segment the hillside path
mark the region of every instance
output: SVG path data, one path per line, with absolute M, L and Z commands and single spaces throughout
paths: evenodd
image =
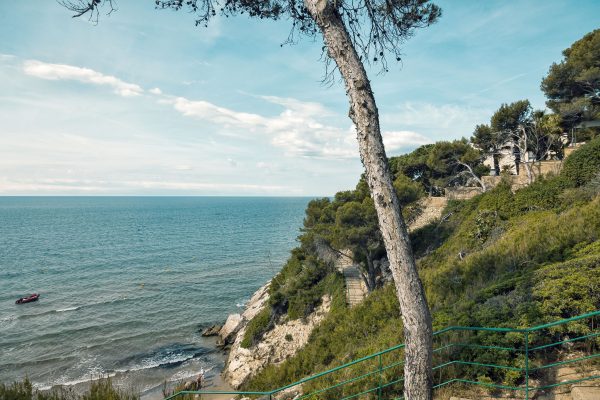
M 341 252 L 344 255 L 340 255 L 336 262 L 336 268 L 343 274 L 346 288 L 346 301 L 349 306 L 352 307 L 363 301 L 366 296 L 368 291 L 357 265 L 352 261 L 352 252 L 348 249 Z
M 419 201 L 422 211 L 417 218 L 408 225 L 409 233 L 423 227 L 428 224 L 436 220 L 439 220 L 442 216 L 442 212 L 446 206 L 448 199 L 445 197 L 427 197 Z

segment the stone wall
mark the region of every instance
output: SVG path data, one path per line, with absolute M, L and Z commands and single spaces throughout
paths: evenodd
M 528 179 L 526 173 L 519 175 L 509 175 L 508 178 L 511 184 L 512 189 L 515 190 L 528 185 Z M 501 176 L 483 176 L 482 179 L 486 185 L 487 191 L 497 186 L 501 181 L 503 177 Z
M 472 198 L 477 195 L 482 193 L 481 189 L 477 187 L 472 187 L 459 186 L 455 187 L 449 187 L 445 189 L 445 198 L 452 200 L 466 200 Z
M 532 165 L 532 172 L 534 181 L 538 177 L 550 174 L 556 174 L 560 173 L 562 166 L 562 161 L 558 160 L 550 160 L 546 161 L 541 161 Z M 520 175 L 509 175 L 508 178 L 510 180 L 512 189 L 515 190 L 526 186 L 529 184 L 526 167 L 522 164 L 520 170 Z M 502 176 L 483 176 L 482 178 L 488 190 L 498 185 L 502 179 Z
M 550 160 L 546 161 L 542 161 L 535 163 L 532 167 L 533 172 L 536 177 L 538 176 L 547 175 L 551 173 L 555 174 L 559 173 L 562 167 L 562 161 L 558 160 Z M 521 171 L 521 174 L 527 175 L 524 166 Z

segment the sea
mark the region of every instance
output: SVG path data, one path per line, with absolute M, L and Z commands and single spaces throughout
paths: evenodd
M 47 389 L 56 385 L 75 386 L 100 377 L 110 377 L 118 386 L 144 394 L 157 392 L 165 383 L 170 386 L 195 376 L 201 371 L 216 380 L 223 365 L 224 353 L 216 348 L 214 338 L 201 337 L 201 329 L 216 323 L 222 323 L 229 313 L 241 312 L 252 294 L 280 270 L 296 242 L 309 198 L 241 197 L 0 197 L 0 382 L 8 383 L 28 377 L 38 389 Z M 32 293 L 40 293 L 40 301 L 16 306 L 15 300 Z

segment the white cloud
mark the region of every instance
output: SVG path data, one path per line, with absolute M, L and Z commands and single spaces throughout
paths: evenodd
M 0 61 L 7 61 L 12 60 L 16 58 L 17 57 L 11 54 L 8 54 L 0 53 Z
M 230 166 L 235 167 L 237 167 L 241 164 L 235 160 L 231 158 L 227 158 L 227 161 Z
M 143 90 L 139 85 L 125 82 L 113 76 L 103 74 L 92 69 L 63 64 L 56 64 L 46 63 L 35 60 L 26 60 L 23 65 L 23 70 L 26 74 L 43 79 L 52 80 L 72 80 L 99 85 L 104 85 L 112 87 L 117 94 L 126 97 L 136 96 L 142 94 Z
M 181 83 L 184 85 L 188 86 L 196 84 L 200 84 L 202 85 L 207 83 L 209 81 L 203 80 L 189 80 L 187 81 L 182 81 Z
M 263 194 L 278 194 L 299 193 L 298 189 L 293 187 L 274 185 L 265 185 L 238 183 L 209 183 L 182 181 L 164 181 L 142 180 L 125 181 L 115 180 L 69 179 L 54 178 L 48 179 L 29 179 L 17 180 L 0 177 L 0 194 L 36 194 L 69 193 L 90 194 L 123 193 L 159 193 L 163 191 L 189 193 L 230 193 Z
M 287 154 L 299 156 L 345 158 L 357 156 L 356 150 L 348 147 L 348 133 L 340 128 L 327 125 L 319 120 L 324 116 L 333 114 L 319 103 L 304 102 L 294 99 L 269 96 L 262 96 L 264 100 L 285 107 L 285 110 L 278 115 L 269 117 L 253 113 L 241 112 L 218 106 L 206 101 L 194 101 L 181 97 L 164 101 L 171 103 L 176 110 L 186 116 L 196 118 L 218 124 L 228 128 L 237 128 L 246 132 L 260 132 L 269 136 L 272 145 L 285 149 Z
M 387 152 L 392 152 L 413 147 L 416 145 L 421 145 L 428 144 L 433 142 L 432 140 L 418 133 L 410 131 L 392 131 L 388 132 L 384 132 L 382 134 L 385 147 Z
M 308 115 L 318 115 L 323 117 L 328 116 L 335 115 L 320 103 L 312 102 L 308 102 L 302 101 L 292 98 L 285 98 L 274 96 L 260 96 L 258 97 L 269 102 L 275 104 L 282 106 L 288 109 L 295 110 L 296 112 Z
M 217 106 L 209 102 L 201 100 L 197 101 L 192 101 L 182 97 L 178 97 L 166 101 L 172 104 L 174 108 L 185 116 L 197 118 L 226 126 L 233 126 L 243 128 L 254 128 L 266 125 L 267 119 L 256 114 L 238 112 L 222 107 Z
M 439 105 L 431 103 L 421 102 L 406 102 L 397 107 L 393 112 L 386 113 L 382 116 L 382 120 L 386 125 L 401 126 L 406 130 L 422 132 L 428 136 L 443 137 L 452 137 L 469 136 L 472 132 L 475 126 L 483 121 L 489 120 L 491 114 L 490 110 L 480 108 L 476 108 L 454 104 L 445 104 Z
M 160 95 L 162 94 L 162 92 L 160 88 L 156 87 L 149 90 L 149 91 L 151 94 Z
M 175 109 L 184 115 L 221 125 L 227 128 L 237 128 L 244 132 L 256 132 L 266 134 L 270 139 L 271 144 L 284 150 L 288 155 L 294 156 L 335 159 L 358 158 L 358 151 L 354 128 L 344 129 L 323 121 L 328 117 L 337 116 L 320 103 L 312 102 L 304 102 L 296 99 L 271 96 L 259 96 L 264 100 L 283 107 L 284 111 L 275 116 L 264 116 L 253 113 L 241 112 L 218 106 L 206 101 L 200 100 L 195 101 L 180 97 L 162 100 L 162 102 L 172 104 Z M 385 146 L 389 152 L 405 149 L 432 142 L 429 138 L 413 131 L 390 131 L 383 134 Z
M 257 162 L 256 165 L 257 168 L 262 169 L 269 170 L 273 168 L 273 164 L 268 162 L 260 161 L 261 162 Z
M 135 181 L 121 182 L 128 187 L 137 187 L 145 189 L 151 189 L 191 191 L 212 191 L 227 192 L 231 191 L 236 192 L 259 192 L 268 193 L 287 192 L 293 189 L 287 186 L 269 185 L 246 184 L 232 183 L 212 183 L 190 182 L 164 181 L 151 181 Z

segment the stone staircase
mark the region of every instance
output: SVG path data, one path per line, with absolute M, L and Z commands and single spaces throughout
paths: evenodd
M 362 277 L 359 270 L 354 264 L 343 269 L 343 273 L 346 286 L 346 294 L 347 304 L 352 307 L 360 303 L 365 298 L 367 291 Z
M 336 262 L 336 268 L 343 274 L 346 288 L 346 300 L 348 305 L 352 307 L 362 302 L 367 295 L 368 291 L 357 265 L 355 265 L 352 259 L 352 254 L 350 250 L 346 249 L 341 252 L 342 253 Z

